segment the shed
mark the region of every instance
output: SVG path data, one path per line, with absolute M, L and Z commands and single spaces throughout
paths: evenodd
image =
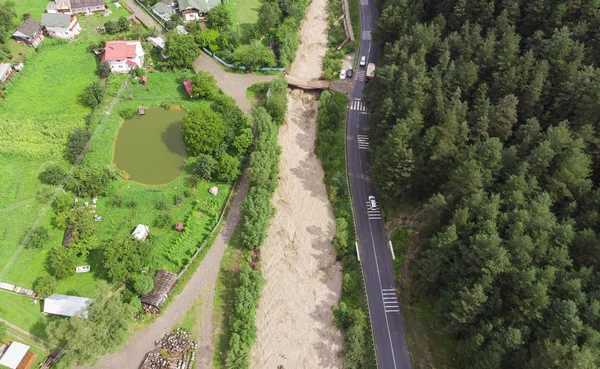
M 144 241 L 150 234 L 149 227 L 145 225 L 141 224 L 138 224 L 132 234 L 137 240 Z
M 140 80 L 141 83 L 145 85 L 147 82 L 147 76 L 142 76 Z
M 87 307 L 94 301 L 91 299 L 75 296 L 57 294 L 53 294 L 45 299 L 44 300 L 44 307 L 43 314 L 58 315 L 71 317 L 77 314 L 81 314 L 82 317 L 87 318 L 88 314 Z
M 150 306 L 160 310 L 163 305 L 171 292 L 177 281 L 177 275 L 171 272 L 164 270 L 159 270 L 154 278 L 154 285 L 152 290 L 141 298 L 142 303 Z
M 6 351 L 2 355 L 0 358 L 0 366 L 4 366 L 13 369 L 29 369 L 36 359 L 36 355 L 29 350 L 31 347 L 18 342 L 12 342 Z
M 184 81 L 183 86 L 184 84 L 185 89 L 189 96 L 190 97 L 192 97 L 192 81 L 190 80 L 186 80 L 188 81 Z
M 11 67 L 11 65 L 7 63 L 1 63 L 0 66 L 0 82 L 4 83 L 5 82 L 7 81 L 10 75 Z

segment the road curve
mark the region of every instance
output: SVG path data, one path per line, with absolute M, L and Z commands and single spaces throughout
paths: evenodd
M 366 68 L 358 66 L 354 76 L 355 85 L 350 95 L 348 117 L 346 142 L 347 152 L 347 163 L 356 222 L 359 252 L 365 283 L 376 354 L 377 365 L 378 369 L 412 369 L 412 363 L 408 348 L 402 311 L 398 299 L 392 261 L 392 253 L 390 249 L 379 210 L 371 207 L 367 204 L 369 196 L 376 196 L 374 187 L 370 177 L 371 156 L 368 143 L 368 134 L 369 114 L 362 100 Z M 371 62 L 378 64 L 379 59 L 379 49 L 371 40 L 371 32 L 374 28 L 378 13 L 375 0 L 359 0 L 361 8 L 361 34 L 359 58 L 365 55 L 367 64 Z

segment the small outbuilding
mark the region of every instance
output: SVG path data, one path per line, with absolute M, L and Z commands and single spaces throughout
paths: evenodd
M 49 315 L 57 315 L 71 317 L 79 315 L 87 319 L 88 315 L 88 306 L 94 301 L 91 299 L 75 296 L 56 294 L 52 294 L 52 295 L 44 299 L 44 306 L 43 313 Z
M 0 82 L 4 83 L 10 78 L 11 72 L 11 65 L 7 63 L 1 63 L 0 66 Z
M 34 353 L 30 351 L 30 346 L 28 346 L 18 342 L 12 342 L 8 347 L 5 345 L 0 345 L 0 366 L 5 367 L 12 369 L 29 369 L 35 361 L 37 357 Z
M 184 87 L 190 98 L 191 96 L 192 98 L 192 81 L 190 80 L 188 80 L 183 82 Z
M 150 312 L 158 312 L 164 304 L 177 281 L 177 275 L 171 272 L 164 270 L 159 270 L 154 278 L 154 285 L 152 290 L 141 298 L 144 310 Z
M 139 223 L 131 235 L 138 240 L 143 241 L 150 235 L 149 227 L 145 225 Z

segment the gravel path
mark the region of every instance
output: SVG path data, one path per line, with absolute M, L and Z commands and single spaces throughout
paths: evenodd
M 103 356 L 94 368 L 105 369 L 137 369 L 147 352 L 154 348 L 154 342 L 170 331 L 176 324 L 182 320 L 186 312 L 198 297 L 202 298 L 200 335 L 197 356 L 197 368 L 209 368 L 212 360 L 212 321 L 211 317 L 214 301 L 214 292 L 221 259 L 232 234 L 240 221 L 240 207 L 248 189 L 247 176 L 244 174 L 226 219 L 218 236 L 194 275 L 187 284 L 181 294 L 177 296 L 162 316 L 157 319 L 153 324 L 137 331 L 120 351 L 114 354 Z
M 164 29 L 149 15 L 147 14 L 145 10 L 140 7 L 134 0 L 124 0 L 125 3 L 130 7 L 134 14 L 144 25 L 150 29 L 152 28 L 156 28 L 162 33 L 164 33 Z
M 251 105 L 246 96 L 246 91 L 248 87 L 256 83 L 263 82 L 267 82 L 273 80 L 277 76 L 270 75 L 240 74 L 228 73 L 213 59 L 203 52 L 194 62 L 194 68 L 195 72 L 202 70 L 206 71 L 212 74 L 215 78 L 219 87 L 228 95 L 234 98 L 238 106 L 246 113 L 250 113 L 251 109 Z

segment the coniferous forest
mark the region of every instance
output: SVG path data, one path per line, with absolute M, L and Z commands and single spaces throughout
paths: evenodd
M 367 103 L 371 112 L 370 137 L 374 161 L 372 170 L 382 203 L 417 202 L 424 204 L 420 228 L 420 249 L 416 264 L 426 293 L 436 297 L 436 309 L 447 332 L 458 341 L 459 356 L 468 368 L 595 368 L 600 366 L 600 75 L 600 2 L 591 0 L 385 0 L 374 38 L 383 48 L 376 78 L 367 86 Z

